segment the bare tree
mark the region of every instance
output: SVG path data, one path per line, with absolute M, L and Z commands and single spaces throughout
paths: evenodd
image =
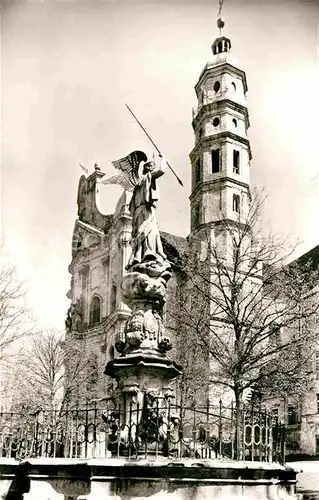
M 199 338 L 195 339 L 189 330 L 182 335 L 178 335 L 175 341 L 177 343 L 176 356 L 183 369 L 182 374 L 177 381 L 177 394 L 181 407 L 205 405 L 208 399 L 209 391 L 209 363 L 207 350 Z
M 4 361 L 5 358 L 9 356 L 11 346 L 18 340 L 32 331 L 34 325 L 33 324 L 30 313 L 25 304 L 25 291 L 23 283 L 17 279 L 15 268 L 13 267 L 5 260 L 3 246 L 0 249 L 0 362 Z
M 64 335 L 54 330 L 49 330 L 35 335 L 31 337 L 28 345 L 20 355 L 19 365 L 16 369 L 15 379 L 18 384 L 13 392 L 13 409 L 29 412 L 39 410 L 59 411 L 91 400 L 97 389 L 99 367 L 93 354 L 86 351 L 86 347 L 82 340 L 78 340 L 73 336 L 64 337 Z
M 176 329 L 176 334 L 184 343 L 186 335 L 209 356 L 209 380 L 212 392 L 217 386 L 225 392 L 230 390 L 234 397 L 236 406 L 238 447 L 241 410 L 245 388 L 265 387 L 280 381 L 282 387 L 299 374 L 309 357 L 308 347 L 310 342 L 315 341 L 313 329 L 299 329 L 300 324 L 306 325 L 310 318 L 317 313 L 319 305 L 316 285 L 319 281 L 319 274 L 309 262 L 300 264 L 297 260 L 287 266 L 287 258 L 294 252 L 285 253 L 285 242 L 270 234 L 264 236 L 260 229 L 261 212 L 264 201 L 257 193 L 251 201 L 248 213 L 236 221 L 232 221 L 221 215 L 219 222 L 209 231 L 202 230 L 198 237 L 191 242 L 192 251 L 184 265 L 184 285 L 181 289 L 179 304 L 180 323 L 184 327 Z M 198 362 L 203 363 L 203 355 Z

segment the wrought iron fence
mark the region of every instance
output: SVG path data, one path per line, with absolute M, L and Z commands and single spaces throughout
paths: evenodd
M 216 406 L 207 405 L 195 408 L 171 404 L 169 400 L 158 400 L 152 405 L 130 404 L 128 409 L 110 405 L 101 409 L 97 406 L 56 411 L 40 411 L 34 414 L 0 413 L 0 456 L 22 459 L 32 457 L 102 458 L 111 456 L 133 458 L 144 456 L 159 456 L 180 458 L 187 457 L 198 459 L 234 459 L 284 462 L 284 431 L 267 412 L 244 407 L 239 418 L 233 405 L 227 406 L 220 404 Z

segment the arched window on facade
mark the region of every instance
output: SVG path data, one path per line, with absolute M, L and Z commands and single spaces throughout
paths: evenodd
M 90 326 L 92 326 L 98 324 L 101 320 L 101 300 L 98 296 L 94 296 L 91 301 L 90 308 Z

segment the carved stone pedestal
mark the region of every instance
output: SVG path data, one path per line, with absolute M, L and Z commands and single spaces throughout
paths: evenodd
M 123 299 L 132 309 L 132 317 L 127 321 L 123 337 L 117 339 L 116 348 L 121 354 L 106 365 L 105 374 L 109 375 L 117 381 L 116 397 L 120 410 L 116 417 L 121 423 L 121 444 L 125 453 L 125 447 L 132 447 L 137 450 L 140 440 L 149 442 L 150 450 L 156 446 L 156 453 L 161 452 L 161 444 L 154 442 L 159 440 L 159 434 L 164 432 L 169 424 L 169 403 L 174 393 L 169 383 L 182 373 L 181 367 L 168 357 L 167 352 L 172 347 L 170 339 L 166 336 L 162 318 L 163 306 L 165 302 L 166 284 L 171 275 L 167 264 L 158 264 L 154 263 L 141 264 L 123 277 L 122 288 Z

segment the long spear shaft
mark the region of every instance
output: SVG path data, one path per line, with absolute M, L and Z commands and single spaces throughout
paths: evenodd
M 136 121 L 141 128 L 152 144 L 156 149 L 159 154 L 160 154 L 160 150 L 159 149 L 150 136 L 138 119 L 130 108 L 126 103 L 125 105 Z M 183 186 L 183 184 L 181 180 L 176 173 L 169 163 L 166 161 L 167 164 L 170 169 L 175 176 L 180 185 Z

